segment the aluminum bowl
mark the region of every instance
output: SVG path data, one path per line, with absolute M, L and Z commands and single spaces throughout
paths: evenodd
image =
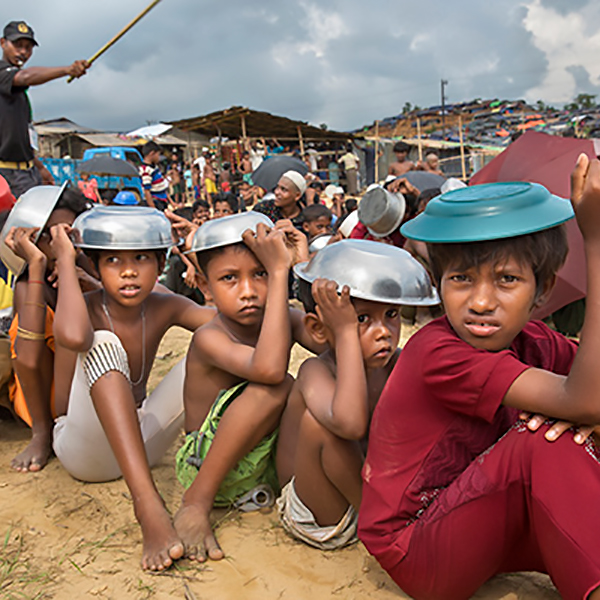
M 312 238 L 309 243 L 308 249 L 311 254 L 319 251 L 326 247 L 329 243 L 333 236 L 333 234 L 327 233 L 322 233 Z
M 175 244 L 171 232 L 171 224 L 165 215 L 157 209 L 144 206 L 94 206 L 92 209 L 82 214 L 75 220 L 73 227 L 80 232 L 81 240 L 75 244 L 82 249 L 112 250 L 140 250 L 167 249 Z
M 26 261 L 14 254 L 4 242 L 9 231 L 13 227 L 40 228 L 33 240 L 37 243 L 40 235 L 67 185 L 66 183 L 61 186 L 37 186 L 22 194 L 12 209 L 0 233 L 0 258 L 9 269 L 18 277 L 24 270 L 26 266 Z
M 274 226 L 273 222 L 264 214 L 254 211 L 248 211 L 248 212 L 236 214 L 208 221 L 201 225 L 196 232 L 193 239 L 191 249 L 185 253 L 204 251 L 215 248 L 239 243 L 243 241 L 242 236 L 243 232 L 249 229 L 255 232 L 258 224 L 261 223 L 272 229 Z
M 545 188 L 538 184 L 519 182 L 502 182 L 476 185 L 443 193 L 430 201 L 424 212 L 402 226 L 401 233 L 406 237 L 430 243 L 447 243 L 480 241 L 507 238 L 531 233 L 554 227 L 572 218 L 574 213 L 569 201 L 553 195 Z
M 390 245 L 372 241 L 351 239 L 341 241 L 327 246 L 319 252 L 308 262 L 298 264 L 294 268 L 296 275 L 302 279 L 311 283 L 318 278 L 325 278 L 335 281 L 340 289 L 345 285 L 349 286 L 352 297 L 379 302 L 420 306 L 428 306 L 439 304 L 439 298 L 424 267 L 406 251 Z
M 366 192 L 361 201 L 358 207 L 358 218 L 367 228 L 369 232 L 375 237 L 386 237 L 395 231 L 400 225 L 404 216 L 406 208 L 406 203 L 402 194 L 394 194 L 379 186 L 377 186 Z

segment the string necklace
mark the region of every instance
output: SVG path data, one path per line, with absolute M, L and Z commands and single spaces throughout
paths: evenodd
M 146 331 L 145 308 L 145 300 L 142 306 L 141 318 L 142 322 L 142 364 L 140 376 L 136 381 L 132 381 L 131 384 L 134 387 L 141 383 L 145 375 L 146 359 Z M 110 326 L 112 333 L 116 335 L 113 322 L 106 301 L 106 292 L 104 289 L 103 292 L 102 307 Z

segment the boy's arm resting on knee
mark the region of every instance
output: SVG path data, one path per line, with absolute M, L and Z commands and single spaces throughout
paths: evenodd
M 359 387 L 352 389 L 348 382 L 342 381 L 338 370 L 337 378 L 333 376 L 329 368 L 319 358 L 310 358 L 302 364 L 298 375 L 297 384 L 307 409 L 322 426 L 340 438 L 351 440 L 361 440 L 366 434 L 369 420 L 368 405 L 366 394 L 362 395 Z
M 258 350 L 258 343 L 256 348 L 235 341 L 223 331 L 209 326 L 198 329 L 192 339 L 194 352 L 202 363 L 214 367 L 250 382 L 268 385 L 278 385 L 284 380 L 287 372 L 287 361 L 285 369 L 278 368 L 277 364 L 270 364 L 262 359 L 265 352 L 257 356 Z
M 600 370 L 597 365 L 600 354 L 600 162 L 581 154 L 571 178 L 571 200 L 576 214 L 577 222 L 584 239 L 588 285 L 585 318 L 578 350 L 569 375 L 565 377 L 539 369 L 531 368 L 522 373 L 511 385 L 504 399 L 504 404 L 532 412 L 536 412 L 581 424 L 600 425 Z
M 66 349 L 78 352 L 86 351 L 91 347 L 94 333 L 86 303 L 80 287 L 75 263 L 76 251 L 69 237 L 70 228 L 62 223 L 51 227 L 51 246 L 55 256 L 59 278 L 56 310 L 54 322 L 54 333 L 56 342 Z

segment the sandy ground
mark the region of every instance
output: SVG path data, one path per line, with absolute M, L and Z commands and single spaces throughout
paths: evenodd
M 375 598 L 379 600 L 406 598 L 361 545 L 330 553 L 320 552 L 288 538 L 281 528 L 273 511 L 250 514 L 216 512 L 219 539 L 227 555 L 225 560 L 202 565 L 183 560 L 166 573 L 155 575 L 143 572 L 139 566 L 141 554 L 141 535 L 134 518 L 128 491 L 122 480 L 101 484 L 85 484 L 72 479 L 54 458 L 40 474 L 15 473 L 9 468 L 10 459 L 26 445 L 30 430 L 14 422 L 0 421 L 0 438 L 3 452 L 0 462 L 0 599 L 57 599 L 90 598 L 155 600 L 175 598 L 188 600 L 219 599 L 277 600 L 354 599 Z M 498 578 L 485 586 L 475 597 L 479 599 L 560 599 L 547 577 L 536 574 L 517 574 Z M 171 330 L 163 342 L 152 373 L 151 386 L 184 354 L 189 334 L 180 330 Z M 169 509 L 175 512 L 183 491 L 173 472 L 175 445 L 154 470 L 155 479 Z M 292 367 L 295 371 L 306 354 L 295 348 Z M 404 327 L 405 336 L 415 330 Z

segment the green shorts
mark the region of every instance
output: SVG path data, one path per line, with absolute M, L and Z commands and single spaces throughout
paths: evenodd
M 262 439 L 225 477 L 215 498 L 214 506 L 230 506 L 241 496 L 253 489 L 258 485 L 266 483 L 278 494 L 279 488 L 275 466 L 275 445 L 278 433 L 278 429 Z M 181 484 L 187 489 L 193 482 L 203 461 L 207 454 L 214 438 L 220 419 L 227 408 L 245 389 L 247 382 L 243 382 L 227 390 L 221 390 L 208 415 L 199 430 L 189 433 L 186 437 L 184 445 L 178 451 L 176 457 L 176 475 Z

